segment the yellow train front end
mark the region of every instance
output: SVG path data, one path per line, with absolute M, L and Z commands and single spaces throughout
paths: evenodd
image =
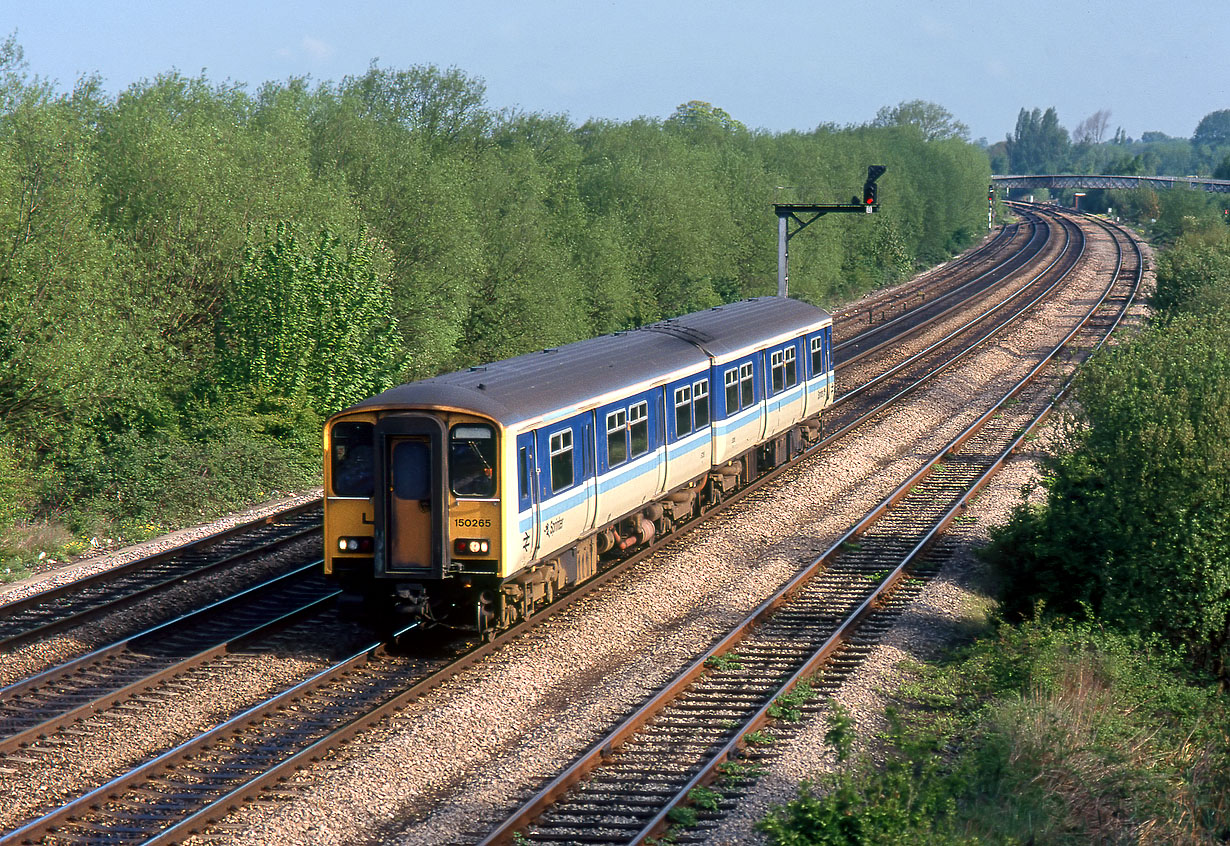
M 502 503 L 516 499 L 503 493 L 516 469 L 504 457 L 502 429 L 494 420 L 456 410 L 358 409 L 336 415 L 327 422 L 324 433 L 325 505 L 324 509 L 325 571 L 343 590 L 342 609 L 347 615 L 385 628 L 419 621 L 486 630 L 498 607 L 500 584 L 506 576 L 503 529 L 516 521 L 505 516 Z

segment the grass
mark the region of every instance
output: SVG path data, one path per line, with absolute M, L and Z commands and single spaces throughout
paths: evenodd
M 759 825 L 772 844 L 961 844 L 1214 843 L 1230 841 L 1230 712 L 1224 694 L 1201 678 L 1191 676 L 1178 657 L 1152 642 L 1086 625 L 1062 622 L 1003 625 L 946 662 L 908 666 L 909 681 L 898 690 L 877 764 L 869 758 L 856 759 L 827 781 L 802 785 L 796 799 L 773 810 Z M 829 742 L 838 747 L 849 730 L 838 717 L 830 717 Z

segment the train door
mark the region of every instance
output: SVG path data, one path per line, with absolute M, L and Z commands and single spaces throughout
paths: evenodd
M 757 405 L 759 420 L 759 424 L 757 440 L 761 442 L 765 439 L 768 427 L 768 374 L 767 359 L 768 353 L 762 350 L 755 355 L 754 362 L 755 371 L 754 378 L 754 385 L 760 390 L 756 391 L 758 395 Z
M 430 566 L 432 555 L 432 532 L 431 457 L 430 440 L 425 437 L 391 438 L 390 453 L 391 497 L 390 501 L 388 551 L 390 567 L 394 569 L 418 569 Z
M 584 528 L 588 529 L 594 526 L 598 506 L 596 473 L 597 465 L 595 431 L 595 414 L 591 412 L 586 414 L 581 425 L 581 439 L 584 446 L 582 472 L 583 476 L 582 483 L 585 489 L 585 498 L 586 504 Z
M 378 463 L 377 474 L 383 496 L 378 497 L 376 544 L 377 570 L 385 574 L 406 573 L 443 577 L 444 521 L 447 501 L 444 489 L 443 458 L 444 430 L 439 420 L 423 415 L 397 415 L 381 419 L 377 427 L 383 461 Z
M 667 413 L 665 396 L 667 390 L 665 386 L 655 390 L 654 404 L 656 411 L 656 419 L 653 423 L 654 436 L 651 445 L 653 451 L 659 455 L 657 477 L 655 491 L 662 494 L 666 489 L 668 474 L 668 460 Z M 674 409 L 672 405 L 669 413 L 673 413 Z
M 540 520 L 538 473 L 534 433 L 529 431 L 518 436 L 517 441 L 518 505 L 519 556 L 522 564 L 535 560 L 539 546 Z

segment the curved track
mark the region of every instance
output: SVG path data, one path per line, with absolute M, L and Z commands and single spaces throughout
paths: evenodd
M 779 726 L 821 692 L 834 690 L 888 626 L 929 569 L 915 566 L 938 537 L 1067 391 L 1075 362 L 1083 361 L 1107 339 L 1138 293 L 1143 263 L 1137 251 L 1122 275 L 1118 265 L 1102 296 L 1083 319 L 1029 374 L 810 565 L 704 655 L 481 841 L 483 845 L 515 842 L 636 844 L 669 833 L 669 842 L 704 842 L 704 832 L 754 777 L 756 756 Z M 697 819 L 697 828 L 670 827 L 673 809 L 692 804 L 692 814 L 675 814 L 675 819 Z
M 218 818 L 243 797 L 258 795 L 266 786 L 377 719 L 423 693 L 543 621 L 548 613 L 540 613 L 494 642 L 474 650 L 459 660 L 447 656 L 437 659 L 409 658 L 375 642 L 330 670 L 253 709 L 10 834 L 3 842 L 22 842 L 56 830 L 73 841 L 88 842 L 93 829 L 132 829 L 132 840 L 109 838 L 107 842 L 170 842 Z M 550 613 L 620 575 L 625 569 L 675 539 L 676 535 L 604 572 L 583 591 L 574 591 L 549 608 Z M 745 492 L 768 483 L 787 468 L 782 468 Z M 263 750 L 259 755 L 250 754 L 253 747 Z M 120 824 L 116 814 L 129 820 Z

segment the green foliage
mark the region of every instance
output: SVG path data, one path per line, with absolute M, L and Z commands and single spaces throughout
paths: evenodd
M 1230 241 L 1222 243 L 1185 242 L 1160 264 L 1159 295 L 1170 316 L 1132 342 L 1114 347 L 1089 367 L 1076 388 L 1080 420 L 1068 432 L 1068 449 L 1051 464 L 1046 506 L 1018 509 L 1007 526 L 996 534 L 987 556 L 1005 570 L 1013 610 L 1027 613 L 1038 600 L 1059 613 L 1080 614 L 1085 608 L 1104 621 L 1134 631 L 1159 633 L 1204 668 L 1230 679 L 1230 320 L 1225 298 L 1230 275 Z
M 1207 313 L 1212 305 L 1226 303 L 1230 293 L 1230 236 L 1222 228 L 1206 235 L 1195 235 L 1185 238 L 1176 249 L 1164 251 L 1157 258 L 1157 289 L 1153 304 L 1160 310 L 1167 313 L 1187 312 L 1196 313 Z
M 1006 140 L 1006 150 L 1012 172 L 1020 174 L 1061 172 L 1067 157 L 1070 144 L 1068 133 L 1060 124 L 1054 107 L 1049 107 L 1044 113 L 1038 107 L 1031 111 L 1021 108 L 1014 132 Z
M 24 474 L 19 464 L 17 451 L 12 443 L 0 437 L 0 537 L 8 532 L 25 511 L 25 501 L 28 496 L 28 489 Z
M 744 735 L 743 739 L 747 744 L 756 745 L 771 745 L 776 743 L 776 737 L 771 733 L 767 731 L 757 730 Z
M 950 139 L 969 141 L 969 130 L 967 125 L 957 120 L 948 110 L 937 104 L 920 100 L 904 101 L 893 107 L 881 107 L 872 123 L 876 126 L 913 126 L 919 130 L 925 140 L 931 141 Z
M 691 131 L 717 130 L 725 132 L 746 131 L 746 126 L 722 109 L 704 101 L 692 100 L 677 107 L 675 111 L 665 122 L 666 127 L 676 126 Z
M 707 787 L 699 786 L 690 791 L 687 797 L 689 802 L 695 807 L 701 810 L 714 812 L 720 809 L 721 794 Z
M 1214 147 L 1230 145 L 1230 109 L 1223 109 L 1206 114 L 1198 124 L 1192 138 L 1192 144 Z
M 890 125 L 774 135 L 750 131 L 721 108 L 691 100 L 668 119 L 574 125 L 565 117 L 492 109 L 482 82 L 453 67 L 372 68 L 338 83 L 269 82 L 256 90 L 168 71 L 107 98 L 97 80 L 85 77 L 66 95 L 27 73 L 20 47 L 12 37 L 0 44 L 0 441 L 12 445 L 23 494 L 0 491 L 0 521 L 86 530 L 172 521 L 224 506 L 256 492 L 313 480 L 307 468 L 318 465 L 320 416 L 388 385 L 776 290 L 774 190 L 790 184 L 816 202 L 842 199 L 858 187 L 868 161 L 887 163 L 879 217 L 826 221 L 792 247 L 792 293 L 823 305 L 891 282 L 966 245 L 980 230 L 980 197 L 990 173 L 982 151 L 951 136 L 958 125 L 945 113 L 902 103 Z
M 387 283 L 378 272 L 372 241 L 361 234 L 356 243 L 344 245 L 327 230 L 309 247 L 296 238 L 289 223 L 279 223 L 274 233 L 266 232 L 262 244 L 248 244 L 237 283 L 225 302 L 218 324 L 219 350 L 219 381 L 233 389 L 291 400 L 304 400 L 322 416 L 390 387 L 401 370 L 401 353 Z
M 798 682 L 790 691 L 779 696 L 773 702 L 768 711 L 769 716 L 788 722 L 797 722 L 802 719 L 801 707 L 816 697 L 816 693 L 810 680 L 804 679 Z
M 742 657 L 736 652 L 730 652 L 712 656 L 706 660 L 705 666 L 717 671 L 722 672 L 729 670 L 737 670 L 743 667 Z
M 1230 831 L 1230 713 L 1217 691 L 1191 686 L 1177 656 L 1162 647 L 1088 625 L 1029 623 L 1019 626 L 1002 625 L 941 665 L 922 666 L 901 711 L 890 707 L 881 764 L 866 758 L 824 782 L 802 785 L 796 799 L 770 813 L 758 826 L 774 844 L 987 844 L 1131 842 L 1146 832 L 1145 842 L 1215 842 Z
M 679 805 L 672 808 L 667 815 L 667 819 L 673 824 L 682 828 L 694 828 L 698 823 L 698 816 L 696 811 L 693 807 Z
M 833 747 L 839 762 L 845 761 L 848 757 L 852 747 L 854 738 L 853 728 L 854 722 L 852 715 L 841 703 L 834 701 L 827 716 L 829 727 L 825 735 L 825 741 Z

